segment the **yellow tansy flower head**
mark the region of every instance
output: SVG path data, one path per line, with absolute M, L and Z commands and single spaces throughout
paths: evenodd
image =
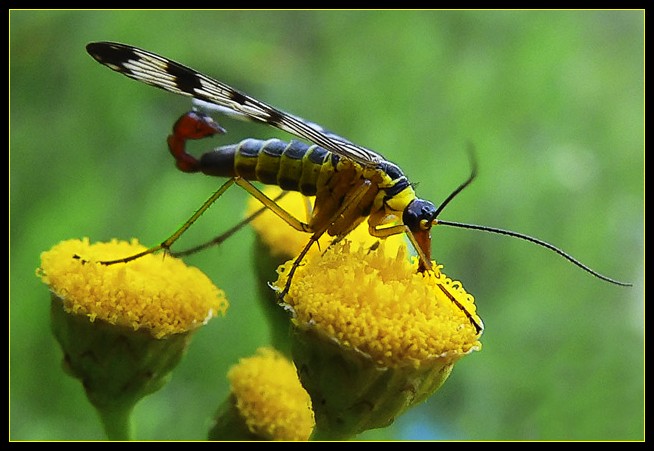
M 378 250 L 353 249 L 349 241 L 345 240 L 327 250 L 323 256 L 309 259 L 297 268 L 285 299 L 286 307 L 292 311 L 294 328 L 293 357 L 303 385 L 311 395 L 316 417 L 316 438 L 346 438 L 370 428 L 387 426 L 400 413 L 431 395 L 447 378 L 455 362 L 463 356 L 480 348 L 481 320 L 476 314 L 473 297 L 464 290 L 461 284 L 445 276 L 434 262 L 435 272 L 418 273 L 418 259 L 408 260 L 405 248 L 401 248 L 395 257 L 388 257 L 382 244 Z M 279 292 L 284 289 L 293 262 L 289 261 L 279 269 L 279 278 L 274 285 Z
M 63 351 L 64 368 L 72 376 L 81 381 L 89 400 L 98 411 L 108 437 L 113 440 L 125 440 L 129 438 L 129 416 L 135 404 L 143 397 L 161 388 L 169 380 L 171 372 L 183 357 L 193 331 L 213 317 L 224 313 L 228 305 L 222 291 L 216 288 L 204 274 L 169 256 L 148 254 L 128 263 L 105 265 L 98 262 L 115 260 L 137 254 L 147 249 L 135 241 L 131 243 L 116 241 L 92 244 L 86 239 L 64 241 L 41 255 L 41 264 L 36 273 L 49 287 L 51 292 L 51 320 L 52 330 Z
M 254 356 L 242 359 L 230 369 L 228 375 L 237 408 L 251 432 L 262 439 L 273 440 L 308 440 L 314 426 L 314 420 L 310 397 L 300 384 L 295 367 L 290 361 L 272 348 L 260 348 Z
M 146 330 L 157 339 L 170 335 L 190 331 L 204 324 L 213 317 L 225 314 L 228 304 L 224 295 L 198 268 L 188 267 L 180 260 L 167 255 L 147 255 L 125 264 L 103 265 L 96 262 L 122 258 L 147 249 L 135 241 L 130 243 L 116 240 L 106 243 L 90 244 L 88 239 L 64 241 L 41 255 L 41 265 L 37 273 L 63 303 L 63 308 L 69 313 L 86 316 L 90 321 L 101 320 L 114 325 L 124 326 L 137 330 Z
M 473 297 L 466 292 L 460 283 L 453 281 L 441 272 L 417 273 L 417 262 L 409 263 L 404 249 L 400 249 L 394 259 L 384 255 L 383 244 L 379 251 L 367 252 L 363 249 L 351 251 L 349 242 L 343 241 L 319 259 L 314 259 L 298 268 L 292 281 L 290 291 L 285 299 L 294 312 L 296 324 L 309 326 L 336 340 L 343 346 L 368 354 L 380 367 L 415 365 L 432 358 L 457 358 L 479 348 L 479 334 L 467 316 L 466 311 L 480 324 L 481 320 L 477 317 Z M 292 265 L 292 261 L 285 265 L 275 286 L 280 289 L 285 286 L 287 273 Z

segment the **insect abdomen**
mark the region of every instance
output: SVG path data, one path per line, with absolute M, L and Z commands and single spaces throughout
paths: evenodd
M 297 141 L 286 142 L 276 139 L 265 140 L 247 139 L 237 144 L 220 147 L 204 154 L 200 159 L 200 167 L 203 173 L 214 176 L 227 177 L 239 176 L 245 179 L 280 186 L 283 190 L 298 191 L 307 196 L 311 196 L 316 194 L 319 175 L 322 171 L 331 169 L 330 159 L 331 153 L 316 145 L 310 145 Z

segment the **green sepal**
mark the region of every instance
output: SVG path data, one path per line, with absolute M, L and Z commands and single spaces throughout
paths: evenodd
M 156 391 L 168 382 L 171 370 L 178 364 L 184 353 L 190 338 L 190 333 L 178 334 L 161 339 L 155 339 L 149 332 L 110 324 L 100 320 L 91 321 L 86 315 L 77 315 L 66 312 L 63 307 L 63 302 L 56 295 L 52 294 L 51 311 L 51 324 L 53 332 L 64 353 L 63 364 L 64 370 L 70 375 L 80 380 L 92 405 L 98 410 L 109 439 L 129 440 L 129 415 L 137 402 L 145 396 Z
M 443 384 L 451 372 L 453 360 L 443 358 L 433 359 L 418 365 L 409 365 L 397 367 L 381 367 L 367 355 L 355 349 L 343 345 L 310 327 L 296 327 L 292 336 L 292 350 L 300 381 L 311 397 L 316 424 L 311 440 L 343 440 L 351 438 L 365 430 L 386 427 L 408 408 L 423 401 Z
M 277 279 L 276 269 L 281 265 L 293 257 L 275 256 L 271 255 L 270 249 L 257 234 L 253 248 L 256 276 L 258 283 L 259 294 L 258 298 L 263 312 L 269 325 L 270 331 L 270 344 L 288 358 L 291 359 L 291 342 L 289 329 L 291 314 L 278 303 L 278 293 L 270 287 L 269 283 Z
M 243 417 L 236 406 L 235 395 L 231 394 L 219 408 L 215 416 L 215 422 L 208 435 L 208 439 L 214 441 L 260 441 L 265 439 L 250 431 Z

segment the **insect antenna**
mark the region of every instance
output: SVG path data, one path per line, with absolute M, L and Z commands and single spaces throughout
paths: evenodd
M 550 250 L 556 253 L 581 269 L 602 280 L 618 286 L 632 286 L 632 283 L 621 282 L 603 275 L 589 267 L 561 249 L 543 240 L 524 234 L 504 229 L 487 226 L 434 219 L 433 225 L 439 225 L 476 230 L 514 237 L 530 242 Z M 467 179 L 456 188 L 439 206 L 436 210 L 436 219 L 447 204 L 455 198 L 461 191 L 472 183 L 477 174 L 477 165 L 475 157 L 474 150 L 470 144 L 468 150 L 471 167 L 471 172 Z
M 467 179 L 448 195 L 448 196 L 437 208 L 435 214 L 436 219 L 442 211 L 456 196 L 473 182 L 477 175 L 477 164 L 474 152 L 474 150 L 471 145 L 468 148 L 471 170 L 470 174 Z
M 601 274 L 584 264 L 561 249 L 545 241 L 528 235 L 512 231 L 494 227 L 441 220 L 435 220 L 435 225 L 442 225 L 473 230 L 478 230 L 486 232 L 510 236 L 524 240 L 533 243 L 550 250 L 556 253 L 578 267 L 596 277 L 604 281 L 620 286 L 632 286 L 632 284 L 615 280 Z

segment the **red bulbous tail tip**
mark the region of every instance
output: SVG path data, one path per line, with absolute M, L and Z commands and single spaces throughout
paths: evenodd
M 167 137 L 167 141 L 170 153 L 175 158 L 177 168 L 184 172 L 198 172 L 200 169 L 199 161 L 193 156 L 187 153 L 185 147 L 187 140 L 194 140 L 209 137 L 218 134 L 224 134 L 225 130 L 210 116 L 204 113 L 196 111 L 190 111 L 181 116 L 176 122 L 173 127 L 173 133 Z

